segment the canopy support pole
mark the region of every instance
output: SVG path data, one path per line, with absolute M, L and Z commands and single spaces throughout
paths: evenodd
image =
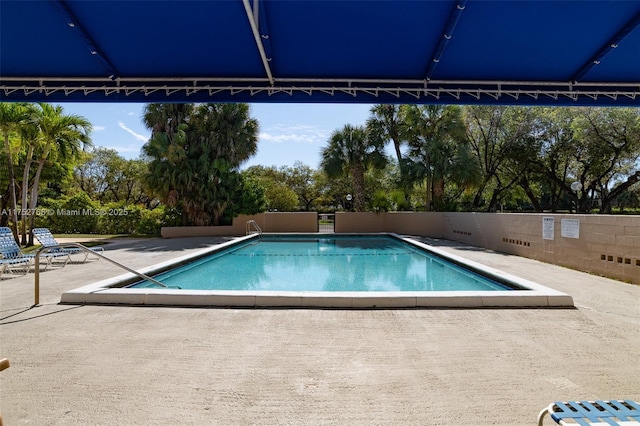
M 73 13 L 67 4 L 59 0 L 53 1 L 53 2 L 56 7 L 69 27 L 78 31 L 81 38 L 89 50 L 90 54 L 98 58 L 109 74 L 109 79 L 116 79 L 119 75 L 116 69 L 108 58 L 98 46 L 91 35 L 85 29 Z
M 249 2 L 249 0 L 243 0 L 244 7 L 252 30 L 253 35 L 261 57 L 263 65 L 265 69 L 268 78 L 271 85 L 274 85 L 274 80 L 269 64 L 269 58 L 267 58 L 264 47 L 262 43 L 261 38 L 256 20 L 253 11 Z M 257 9 L 257 2 L 260 0 L 253 0 L 256 4 L 256 11 Z
M 583 65 L 571 79 L 572 82 L 578 82 L 593 68 L 600 63 L 605 56 L 618 47 L 618 46 L 634 29 L 640 25 L 640 13 L 638 13 L 600 49 L 594 56 L 590 58 L 588 62 Z
M 456 3 L 449 17 L 440 40 L 436 48 L 431 57 L 426 73 L 426 79 L 430 80 L 449 42 L 453 35 L 455 28 L 462 13 L 466 7 L 467 0 L 458 0 Z

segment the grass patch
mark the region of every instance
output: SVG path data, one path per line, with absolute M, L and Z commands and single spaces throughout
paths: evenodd
M 131 235 L 125 234 L 54 234 L 54 238 L 77 239 L 91 238 L 100 239 L 107 239 L 127 237 L 131 237 Z
M 38 244 L 34 244 L 33 246 L 26 247 L 22 247 L 21 249 L 22 253 L 27 254 L 35 254 L 42 246 Z M 109 244 L 109 242 L 101 241 L 89 241 L 80 243 L 86 247 L 88 247 L 103 246 L 107 244 Z

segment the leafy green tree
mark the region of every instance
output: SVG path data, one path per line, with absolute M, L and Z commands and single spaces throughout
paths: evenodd
M 255 165 L 251 166 L 242 172 L 245 176 L 249 177 L 258 181 L 263 180 L 270 180 L 284 182 L 286 178 L 287 172 L 286 173 L 287 167 L 285 166 L 281 167 L 271 166 Z
M 324 188 L 324 182 L 321 178 L 321 173 L 298 161 L 292 166 L 285 169 L 285 180 L 290 189 L 297 194 L 300 205 L 302 211 L 311 211 L 315 203 L 322 195 Z
M 350 177 L 353 193 L 355 211 L 365 211 L 365 184 L 364 175 L 367 167 L 384 168 L 387 161 L 384 152 L 384 141 L 376 135 L 369 134 L 365 127 L 346 125 L 341 129 L 333 132 L 326 147 L 321 150 L 321 166 L 330 178 L 334 178 L 345 175 Z
M 235 198 L 237 200 L 234 204 L 236 211 L 231 215 L 231 219 L 238 214 L 244 214 L 251 215 L 261 213 L 267 210 L 267 201 L 264 188 L 254 179 L 248 178 L 241 174 L 242 187 Z
M 330 179 L 324 171 L 321 169 L 318 170 L 315 178 L 318 186 L 322 189 L 320 197 L 316 200 L 315 205 L 318 211 L 323 212 L 333 212 L 344 206 L 344 199 L 346 195 L 350 190 L 350 185 L 346 177 L 341 177 Z
M 288 172 L 288 168 L 284 167 L 278 168 L 274 166 L 270 167 L 260 166 L 252 166 L 243 172 L 243 175 L 257 183 L 263 189 L 266 202 L 266 209 L 273 211 L 297 211 L 299 203 L 298 196 L 287 184 Z
M 540 190 L 540 211 L 545 204 L 547 208 L 554 212 L 558 210 L 562 202 L 573 195 L 569 186 L 573 180 L 570 175 L 573 168 L 571 154 L 573 148 L 578 142 L 574 130 L 573 122 L 575 118 L 576 108 L 535 108 L 534 135 L 536 141 L 533 145 L 540 151 L 536 154 L 529 154 L 528 159 L 529 166 L 528 173 L 524 175 L 531 181 L 531 176 L 538 175 Z
M 640 185 L 636 185 L 618 195 L 613 201 L 611 206 L 616 207 L 619 209 L 620 213 L 624 213 L 626 207 L 627 208 L 636 209 L 640 210 Z
M 299 205 L 298 197 L 295 192 L 288 187 L 285 183 L 272 180 L 262 179 L 259 184 L 264 188 L 265 195 L 267 202 L 267 209 L 271 211 L 278 211 L 285 212 L 298 211 L 298 203 Z
M 142 184 L 149 165 L 143 159 L 132 159 L 128 160 L 119 155 L 114 149 L 99 148 L 84 154 L 85 160 L 75 168 L 75 182 L 80 188 L 94 199 L 103 203 L 112 202 L 128 204 L 144 204 L 148 206 L 151 198 L 145 190 Z
M 265 189 L 268 209 L 282 211 L 310 211 L 314 205 L 322 196 L 326 183 L 321 173 L 298 161 L 292 167 L 286 166 L 276 167 L 252 166 L 242 173 L 257 180 Z
M 519 107 L 503 107 L 473 106 L 465 108 L 464 113 L 467 131 L 467 137 L 474 153 L 480 164 L 482 178 L 476 192 L 473 202 L 473 208 L 480 208 L 485 201 L 485 195 L 489 192 L 489 200 L 486 207 L 487 211 L 496 211 L 501 199 L 520 179 L 520 175 L 512 173 L 513 169 L 508 167 L 509 163 L 522 145 L 523 141 L 531 136 L 532 128 L 531 109 Z
M 576 146 L 573 156 L 575 163 L 575 175 L 582 186 L 581 195 L 578 205 L 581 211 L 586 211 L 586 198 L 590 195 L 598 194 L 600 199 L 600 213 L 610 213 L 612 201 L 626 190 L 640 181 L 640 117 L 638 110 L 618 108 L 581 108 L 574 122 L 576 137 L 580 144 Z
M 638 164 L 640 160 L 640 118 L 637 110 L 622 108 L 544 108 L 538 110 L 537 125 L 535 136 L 540 142 L 541 151 L 538 157 L 531 155 L 530 162 L 536 165 L 545 179 L 542 185 L 551 201 L 551 208 L 554 212 L 565 199 L 569 208 L 575 206 L 578 212 L 588 212 L 600 202 L 600 212 L 610 212 L 613 200 L 637 183 L 640 179 Z M 571 186 L 575 182 L 580 183 L 575 191 Z
M 499 170 L 501 180 L 515 183 L 507 189 L 501 197 L 501 204 L 506 204 L 518 210 L 531 207 L 534 211 L 543 212 L 541 201 L 542 191 L 545 186 L 544 172 L 536 165 L 536 161 L 540 158 L 542 150 L 542 144 L 538 136 L 540 132 L 540 113 L 539 108 L 527 108 L 514 111 L 522 111 L 517 117 L 519 128 L 523 130 L 514 137 L 503 163 Z

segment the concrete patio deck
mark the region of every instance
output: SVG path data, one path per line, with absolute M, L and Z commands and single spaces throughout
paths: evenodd
M 554 400 L 627 398 L 640 401 L 640 287 L 526 259 L 444 241 L 428 240 L 429 244 L 572 295 L 577 309 L 417 309 L 395 310 L 246 309 L 174 308 L 58 305 L 61 293 L 122 272 L 104 261 L 68 265 L 63 269 L 51 269 L 41 274 L 40 306 L 33 306 L 33 275 L 0 280 L 0 358 L 9 358 L 12 366 L 0 373 L 0 408 L 5 424 L 70 425 L 260 424 L 501 425 L 534 425 L 538 412 Z M 207 238 L 118 240 L 105 246 L 105 254 L 135 269 L 200 249 L 223 239 Z

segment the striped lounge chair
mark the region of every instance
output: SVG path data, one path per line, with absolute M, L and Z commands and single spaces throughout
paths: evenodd
M 26 271 L 35 263 L 35 254 L 26 254 L 22 253 L 14 238 L 12 231 L 7 227 L 0 227 L 0 257 L 4 260 L 5 268 L 11 270 L 13 265 L 17 265 L 21 262 L 26 264 Z M 63 266 L 66 266 L 70 258 L 68 253 L 47 253 L 40 255 L 40 258 L 44 260 L 45 270 L 56 260 L 59 259 L 63 262 Z
M 595 401 L 582 401 L 554 402 L 540 412 L 538 418 L 538 426 L 543 426 L 544 417 L 547 413 L 558 425 L 603 426 L 640 426 L 640 404 L 634 401 L 628 400 L 611 400 L 607 401 L 597 400 Z
M 19 273 L 23 274 L 23 275 L 27 273 L 31 264 L 31 259 L 27 258 L 7 259 L 2 257 L 0 260 L 0 277 L 6 273 L 14 274 Z
M 53 247 L 59 245 L 57 241 L 50 231 L 46 228 L 34 228 L 32 232 L 34 236 L 43 247 Z M 55 248 L 50 250 L 49 253 L 66 253 L 70 255 L 73 254 L 84 254 L 83 262 L 87 261 L 89 253 L 90 252 L 76 247 L 72 247 L 68 248 Z M 89 250 L 96 252 L 103 253 L 104 251 L 103 247 L 93 247 Z

